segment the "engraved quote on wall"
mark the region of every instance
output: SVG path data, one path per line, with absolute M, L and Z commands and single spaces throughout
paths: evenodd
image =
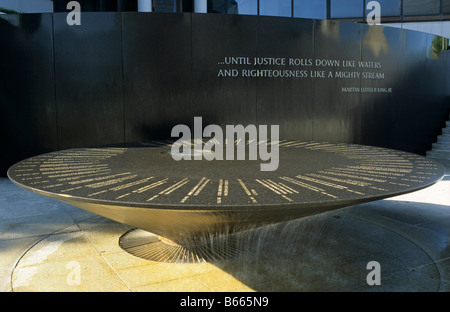
M 222 78 L 230 77 L 255 78 L 292 79 L 336 79 L 349 81 L 348 86 L 341 87 L 341 92 L 392 93 L 392 88 L 388 87 L 363 87 L 356 83 L 361 80 L 384 81 L 386 77 L 381 62 L 375 61 L 348 60 L 332 59 L 306 58 L 280 57 L 261 57 L 239 56 L 227 56 L 218 61 L 219 68 L 217 72 L 217 77 Z M 353 79 L 354 83 L 350 84 Z

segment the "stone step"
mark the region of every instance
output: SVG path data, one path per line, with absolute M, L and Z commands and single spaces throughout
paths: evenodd
M 446 122 L 446 127 L 450 127 L 450 120 L 449 120 L 447 121 Z
M 432 146 L 432 150 L 435 151 L 450 151 L 450 140 L 449 142 L 439 143 L 433 143 Z
M 437 137 L 437 143 L 443 143 L 450 142 L 450 134 L 442 134 Z
M 442 164 L 446 169 L 446 174 L 450 174 L 450 160 L 446 160 L 432 157 L 431 156 L 427 156 L 427 158 L 429 158 L 438 162 Z
M 432 158 L 442 159 L 445 160 L 450 160 L 450 151 L 437 151 L 431 150 L 433 151 L 427 151 L 426 156 Z
M 450 127 L 446 127 L 442 129 L 442 134 L 450 134 Z

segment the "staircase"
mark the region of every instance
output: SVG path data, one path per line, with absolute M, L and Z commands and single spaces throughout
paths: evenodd
M 443 164 L 447 169 L 447 171 L 450 171 L 450 121 L 446 121 L 446 126 L 442 130 L 442 134 L 437 137 L 437 142 L 432 144 L 432 150 L 427 152 L 426 157 L 434 159 Z

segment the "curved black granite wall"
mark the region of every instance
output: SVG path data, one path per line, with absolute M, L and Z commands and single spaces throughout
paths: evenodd
M 450 104 L 450 57 L 448 51 L 440 51 L 439 37 L 423 33 L 384 27 L 342 22 L 254 16 L 204 14 L 130 13 L 82 13 L 80 26 L 66 24 L 66 13 L 14 15 L 0 15 L 0 128 L 0 166 L 3 175 L 10 165 L 29 156 L 65 148 L 169 138 L 172 127 L 181 123 L 193 126 L 193 116 L 203 116 L 203 124 L 255 124 L 280 125 L 280 138 L 355 143 L 392 148 L 422 154 L 431 147 L 448 117 Z

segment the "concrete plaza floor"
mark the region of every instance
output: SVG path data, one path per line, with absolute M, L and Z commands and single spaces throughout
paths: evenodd
M 428 188 L 409 194 L 370 203 L 356 205 L 306 218 L 262 228 L 246 233 L 254 243 L 247 251 L 233 258 L 210 263 L 179 264 L 154 262 L 138 258 L 122 250 L 117 241 L 130 227 L 84 211 L 78 208 L 23 190 L 4 178 L 0 179 L 0 292 L 15 292 L 91 291 L 100 292 L 178 292 L 326 291 L 385 292 L 413 291 L 450 292 L 450 175 L 446 175 L 443 180 Z M 381 285 L 369 285 L 368 280 L 380 278 Z M 375 260 L 379 265 L 379 271 L 367 264 Z

